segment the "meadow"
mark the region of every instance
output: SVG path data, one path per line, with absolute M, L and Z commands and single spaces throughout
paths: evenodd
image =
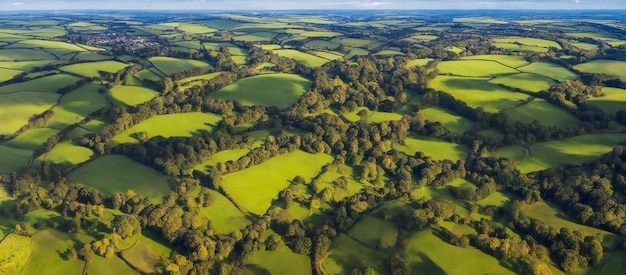
M 24 131 L 16 137 L 2 144 L 8 146 L 15 148 L 29 150 L 34 150 L 41 146 L 45 144 L 48 138 L 52 136 L 57 134 L 61 130 L 52 128 L 35 128 Z
M 610 60 L 597 59 L 585 63 L 579 64 L 574 66 L 574 69 L 587 73 L 602 73 L 612 75 L 619 77 L 622 81 L 626 81 L 626 62 L 622 61 Z
M 523 56 L 503 55 L 493 54 L 488 55 L 475 55 L 463 57 L 460 59 L 465 60 L 488 60 L 497 62 L 510 67 L 515 68 L 523 66 L 529 63 Z
M 6 93 L 10 93 L 22 91 L 36 91 L 43 92 L 56 93 L 60 89 L 78 82 L 81 78 L 74 76 L 66 74 L 55 74 L 43 77 L 23 82 L 16 83 L 3 86 L 0 86 L 0 95 Z
M 310 259 L 305 255 L 295 253 L 289 250 L 289 248 L 283 247 L 282 249 L 275 251 L 260 251 L 252 253 L 247 261 L 245 268 L 247 274 L 299 274 L 303 275 L 312 274 Z
M 437 68 L 440 74 L 474 77 L 486 77 L 504 74 L 518 73 L 518 71 L 494 61 L 482 60 L 459 60 L 455 61 L 445 61 L 438 64 Z
M 135 106 L 143 103 L 150 100 L 155 97 L 159 95 L 160 93 L 152 89 L 140 86 L 128 86 L 122 85 L 108 91 L 108 93 L 113 100 L 124 104 L 128 106 Z
M 414 135 L 409 135 L 406 139 L 404 145 L 397 143 L 393 143 L 393 148 L 410 156 L 414 156 L 417 151 L 422 152 L 426 155 L 431 157 L 436 160 L 451 159 L 449 160 L 455 161 L 466 158 L 469 149 L 463 145 L 457 144 L 434 138 Z
M 247 148 L 243 148 L 241 149 L 237 149 L 221 151 L 211 156 L 210 159 L 199 165 L 195 167 L 194 171 L 195 170 L 207 173 L 211 170 L 210 169 L 216 165 L 220 162 L 224 163 L 227 161 L 237 161 L 241 157 L 247 154 L 247 153 L 251 151 Z
M 382 243 L 389 248 L 395 246 L 398 235 L 398 229 L 394 223 L 370 216 L 367 216 L 354 225 L 346 234 L 361 243 L 366 245 L 370 248 L 376 250 L 379 243 Z
M 160 72 L 166 76 L 176 73 L 195 69 L 208 70 L 215 69 L 211 65 L 201 61 L 188 59 L 182 59 L 178 58 L 157 56 L 149 58 L 148 61 Z
M 531 46 L 547 48 L 552 47 L 558 49 L 562 49 L 562 48 L 557 42 L 549 40 L 535 38 L 523 37 L 525 38 L 519 37 L 508 37 L 506 38 L 498 38 L 494 39 L 494 42 L 499 43 L 504 43 L 519 44 Z
M 86 262 L 76 259 L 66 260 L 61 257 L 61 253 L 65 251 L 69 248 L 77 244 L 91 242 L 93 238 L 83 234 L 69 234 L 49 229 L 36 233 L 32 238 L 32 253 L 25 267 L 22 272 L 24 274 L 40 274 L 44 275 L 49 274 L 81 274 Z
M 540 201 L 526 206 L 521 209 L 521 214 L 529 218 L 540 220 L 546 224 L 557 229 L 568 228 L 574 231 L 578 231 L 586 235 L 591 235 L 599 234 L 610 237 L 605 239 L 605 242 L 610 240 L 614 234 L 603 230 L 579 224 L 575 222 L 562 211 L 551 204 L 544 201 Z
M 328 62 L 328 60 L 317 56 L 302 52 L 297 50 L 289 49 L 282 49 L 278 50 L 274 50 L 275 53 L 281 56 L 287 57 L 303 63 L 306 66 L 314 68 L 319 67 L 323 65 Z
M 56 59 L 53 55 L 45 51 L 32 49 L 0 49 L 0 61 L 20 61 L 41 60 L 45 60 Z
M 95 153 L 90 149 L 85 147 L 74 145 L 68 142 L 64 142 L 56 145 L 55 147 L 46 154 L 39 158 L 37 161 L 45 161 L 64 166 L 71 166 L 79 164 L 88 161 Z
M 310 87 L 310 81 L 298 75 L 292 74 L 264 74 L 241 79 L 232 84 L 227 86 L 216 92 L 210 94 L 210 96 L 223 99 L 236 100 L 240 102 L 244 105 L 256 105 L 275 106 L 282 109 L 289 107 L 299 99 Z M 259 91 L 258 87 L 265 87 L 264 91 Z
M 432 107 L 418 111 L 425 119 L 432 121 L 441 122 L 442 126 L 451 131 L 458 134 L 461 134 L 470 129 L 474 123 L 466 118 L 453 113 L 445 109 L 438 107 Z
M 2 145 L 0 145 L 0 154 L 3 158 L 0 158 L 0 173 L 9 173 L 13 171 L 17 171 L 23 168 L 27 167 L 30 158 L 33 153 L 31 150 L 19 149 Z
M 19 274 L 26 264 L 31 253 L 32 247 L 30 239 L 24 236 L 14 234 L 10 234 L 4 238 L 0 244 L 0 272 L 7 274 Z
M 578 75 L 559 65 L 553 63 L 545 62 L 535 62 L 525 66 L 517 68 L 523 72 L 534 73 L 545 76 L 550 78 L 561 82 L 578 78 Z
M 341 114 L 344 118 L 351 122 L 355 122 L 359 121 L 363 119 L 367 122 L 377 124 L 383 121 L 389 121 L 400 120 L 402 119 L 402 115 L 395 113 L 371 111 L 366 107 L 358 107 L 354 111 Z M 361 117 L 358 113 L 365 110 L 366 114 Z
M 536 120 L 541 124 L 547 126 L 575 127 L 581 123 L 575 116 L 561 108 L 554 105 L 542 99 L 536 98 L 526 104 L 510 109 L 503 111 L 513 120 L 529 124 Z
M 557 83 L 553 80 L 544 76 L 532 73 L 517 73 L 519 74 L 502 75 L 488 81 L 491 83 L 503 85 L 507 87 L 524 90 L 531 92 L 547 91 L 551 87 Z
M 365 263 L 379 272 L 383 273 L 386 268 L 385 263 L 386 255 L 370 248 L 362 244 L 345 234 L 339 234 L 333 241 L 330 252 L 322 263 L 322 267 L 325 273 L 330 275 L 347 274 L 352 270 L 359 267 L 361 263 Z
M 209 190 L 209 206 L 200 208 L 200 213 L 204 214 L 205 218 L 211 222 L 211 227 L 218 233 L 225 234 L 229 234 L 233 232 L 244 228 L 253 222 L 247 217 L 234 205 L 228 199 L 218 192 L 213 190 Z
M 189 113 L 181 113 L 175 114 L 157 115 L 147 119 L 135 125 L 114 137 L 112 142 L 121 143 L 134 143 L 140 140 L 139 134 L 145 133 L 148 140 L 149 139 L 156 136 L 170 137 L 181 136 L 190 136 L 198 134 L 202 131 L 211 132 L 213 128 L 222 118 L 212 114 L 195 112 Z
M 107 61 L 103 61 L 80 63 L 66 66 L 58 68 L 61 70 L 72 74 L 79 75 L 85 77 L 99 77 L 106 73 L 114 73 L 130 65 L 116 61 L 109 60 Z
M 47 110 L 55 104 L 60 96 L 59 94 L 24 91 L 20 92 L 5 94 L 0 94 L 0 115 L 3 119 L 2 124 L 0 127 L 0 135 L 10 136 L 23 126 L 26 125 L 33 115 L 40 114 Z
M 407 68 L 411 68 L 417 66 L 425 66 L 430 62 L 434 60 L 430 58 L 423 58 L 421 59 L 416 59 L 408 61 L 405 66 Z
M 53 108 L 54 115 L 52 117 L 48 122 L 47 126 L 59 129 L 62 129 L 70 125 L 80 121 L 90 114 L 107 106 L 105 98 L 101 95 L 99 91 L 102 86 L 91 83 L 88 83 L 69 93 L 61 97 L 60 103 Z
M 588 97 L 588 103 L 601 109 L 606 112 L 611 113 L 615 113 L 621 110 L 626 110 L 626 90 L 617 88 L 606 87 L 602 87 L 602 91 L 603 95 L 596 97 Z
M 0 83 L 13 79 L 16 76 L 22 73 L 22 71 L 13 69 L 0 68 Z

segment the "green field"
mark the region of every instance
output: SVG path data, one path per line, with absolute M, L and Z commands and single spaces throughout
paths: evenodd
M 272 32 L 254 32 L 248 34 L 234 37 L 235 40 L 249 42 L 262 41 L 266 42 L 270 42 L 273 38 L 277 36 L 279 34 Z
M 50 151 L 45 155 L 45 161 L 57 164 L 64 166 L 70 166 L 82 163 L 90 159 L 94 154 L 92 150 L 88 148 L 71 144 L 71 143 L 64 142 L 57 145 Z
M 417 66 L 425 66 L 430 62 L 434 60 L 430 58 L 423 58 L 421 59 L 416 59 L 408 61 L 405 66 L 407 68 L 411 68 Z
M 64 42 L 57 41 L 43 40 L 38 40 L 26 40 L 20 41 L 9 46 L 4 47 L 7 48 L 19 48 L 32 49 L 36 48 L 51 49 L 61 49 L 69 51 L 86 51 L 85 49 L 76 45 Z
M 241 157 L 247 154 L 250 150 L 246 148 L 241 149 L 225 150 L 212 155 L 210 159 L 199 165 L 193 169 L 204 172 L 209 172 L 211 167 L 213 167 L 219 162 L 225 163 L 227 161 L 237 161 Z
M 460 59 L 467 60 L 489 60 L 497 62 L 507 66 L 515 68 L 526 65 L 529 63 L 523 56 L 501 55 L 475 55 L 471 56 L 467 56 Z
M 530 154 L 522 146 L 508 146 L 497 149 L 496 153 L 501 157 L 507 158 L 515 163 L 522 173 L 529 173 L 565 164 L 578 165 L 595 159 L 603 154 L 610 152 L 614 146 L 626 139 L 626 135 L 622 134 L 588 134 L 565 139 L 536 143 L 531 146 Z
M 150 100 L 159 95 L 159 92 L 145 87 L 137 86 L 119 86 L 109 91 L 109 95 L 116 101 L 124 104 L 130 106 L 135 106 L 143 103 Z
M 559 65 L 553 63 L 545 62 L 536 62 L 529 65 L 518 68 L 520 71 L 524 72 L 533 73 L 545 76 L 558 81 L 564 81 L 578 79 L 578 75 Z
M 351 47 L 362 48 L 368 50 L 372 50 L 384 44 L 378 41 L 355 38 L 336 38 L 330 41 L 341 44 L 345 46 L 346 47 Z
M 319 51 L 314 53 L 316 54 L 316 55 L 329 60 L 335 60 L 343 58 L 343 55 L 339 55 L 334 53 Z
M 135 76 L 134 77 L 141 81 L 145 80 L 146 79 L 154 81 L 158 81 L 163 77 L 153 68 L 152 69 L 148 69 L 142 70 L 133 75 Z
M 322 268 L 325 274 L 333 275 L 348 274 L 355 268 L 360 267 L 361 263 L 365 263 L 368 267 L 372 267 L 381 274 L 386 274 L 387 267 L 385 261 L 387 257 L 383 253 L 373 250 L 350 237 L 345 234 L 339 234 L 333 241 L 329 255 L 326 257 L 322 263 Z
M 522 214 L 530 218 L 539 220 L 550 226 L 555 227 L 557 230 L 564 227 L 571 229 L 573 231 L 578 231 L 586 235 L 590 235 L 601 234 L 607 236 L 613 235 L 612 233 L 599 229 L 579 224 L 570 219 L 564 212 L 544 201 L 536 202 L 521 209 Z
M 298 35 L 306 37 L 333 37 L 342 35 L 341 33 L 329 31 L 307 31 L 303 32 L 298 34 Z
M 395 246 L 398 233 L 398 229 L 394 223 L 370 216 L 367 216 L 352 227 L 347 233 L 348 235 L 361 243 L 366 245 L 370 248 L 376 250 L 379 242 L 383 242 L 390 248 Z
M 107 106 L 106 100 L 99 92 L 99 90 L 102 86 L 90 83 L 88 83 L 69 93 L 61 97 L 60 103 L 53 108 L 54 115 L 52 117 L 48 122 L 47 126 L 55 128 L 62 129 L 72 124 L 79 122 L 92 113 Z
M 32 248 L 31 241 L 29 237 L 14 234 L 10 234 L 4 238 L 0 244 L 0 273 L 7 274 L 19 274 L 26 264 L 31 254 Z
M 516 37 L 511 37 L 507 38 L 498 38 L 494 39 L 494 42 L 499 43 L 504 43 L 519 44 L 531 46 L 548 48 L 551 47 L 559 49 L 563 49 L 562 48 L 557 42 L 549 40 L 535 38 L 531 38 L 525 37 L 526 38 Z
M 0 83 L 13 79 L 16 75 L 18 75 L 22 73 L 22 71 L 18 70 L 2 68 L 0 68 Z
M 211 33 L 217 31 L 216 29 L 210 28 L 206 26 L 193 24 L 181 24 L 176 28 L 180 31 L 181 31 L 192 34 L 200 34 Z
M 322 174 L 319 181 L 316 184 L 316 189 L 317 195 L 323 195 L 325 190 L 328 189 L 332 192 L 332 197 L 328 200 L 336 201 L 340 201 L 346 197 L 356 194 L 364 188 L 368 186 L 373 186 L 365 181 L 361 182 L 355 178 L 355 168 L 347 165 L 343 165 L 337 169 L 333 169 Z M 343 176 L 347 178 L 347 186 L 344 188 L 340 188 L 337 184 L 338 179 Z M 300 195 L 306 195 L 305 193 Z
M 154 204 L 160 202 L 165 195 L 169 194 L 170 190 L 168 183 L 168 177 L 153 169 L 143 165 L 127 157 L 119 155 L 106 155 L 88 163 L 73 171 L 68 178 L 75 182 L 81 183 L 87 186 L 94 187 L 98 189 L 105 194 L 112 194 L 118 192 L 122 193 L 133 192 L 141 196 L 148 196 Z
M 99 256 L 93 256 L 87 265 L 86 272 L 90 275 L 102 275 L 119 274 L 138 275 L 142 273 L 136 271 L 128 265 L 122 259 L 118 257 L 106 258 Z
M 358 107 L 354 111 L 342 114 L 344 118 L 351 122 L 356 122 L 362 119 L 362 117 L 357 114 L 361 111 L 366 109 L 367 113 L 363 118 L 368 122 L 377 124 L 383 121 L 393 121 L 402 119 L 402 115 L 395 113 L 371 111 L 366 107 Z
M 6 61 L 0 62 L 0 68 L 3 68 L 20 70 L 28 72 L 29 71 L 36 67 L 42 67 L 54 61 L 52 60 L 40 60 L 38 61 Z
M 76 54 L 73 59 L 78 60 L 82 62 L 89 62 L 98 61 L 109 60 L 114 58 L 114 56 L 106 55 L 99 54 L 94 52 L 82 52 L 77 54 Z
M 602 73 L 612 75 L 619 77 L 622 81 L 626 81 L 626 62 L 624 61 L 597 59 L 598 60 L 593 60 L 586 63 L 579 64 L 573 67 L 577 70 L 588 73 Z
M 41 50 L 27 49 L 0 49 L 0 61 L 20 61 L 43 60 L 47 60 L 54 59 L 53 55 L 47 52 Z
M 565 128 L 570 127 L 575 127 L 581 123 L 575 116 L 561 108 L 557 107 L 542 99 L 537 98 L 526 104 L 504 111 L 511 119 L 531 124 L 535 119 L 541 124 L 547 126 L 560 126 Z
M 169 75 L 180 72 L 197 69 L 204 70 L 212 70 L 213 66 L 210 65 L 201 61 L 188 59 L 184 59 L 168 57 L 163 57 L 159 56 L 149 58 L 148 61 L 152 64 L 161 72 L 165 75 Z
M 303 275 L 312 274 L 310 259 L 305 255 L 295 253 L 289 250 L 290 249 L 285 247 L 277 251 L 258 251 L 251 254 L 248 259 L 245 266 L 246 274 L 264 275 L 265 274 L 294 274 Z
M 18 149 L 2 145 L 0 145 L 0 156 L 2 156 L 0 159 L 0 173 L 8 173 L 27 167 L 30 158 L 33 153 L 33 151 L 21 149 Z
M 426 119 L 432 121 L 440 122 L 445 128 L 455 133 L 460 134 L 470 129 L 474 123 L 471 121 L 461 116 L 459 116 L 445 109 L 438 107 L 433 107 L 421 110 L 418 112 Z
M 189 113 L 181 113 L 175 114 L 157 115 L 150 118 L 137 124 L 116 136 L 112 141 L 119 143 L 133 143 L 138 142 L 140 133 L 145 132 L 148 139 L 157 136 L 169 137 L 182 136 L 191 136 L 197 134 L 201 131 L 206 131 L 211 132 L 213 128 L 222 118 L 218 116 L 206 113 L 194 112 Z
M 216 92 L 209 94 L 217 98 L 240 101 L 244 105 L 250 106 L 255 105 L 276 106 L 283 109 L 289 107 L 299 99 L 310 87 L 310 81 L 298 75 L 292 74 L 264 74 L 241 79 L 232 84 L 227 86 Z M 259 92 L 258 87 L 263 87 L 266 89 L 262 92 Z
M 39 274 L 43 275 L 50 274 L 82 274 L 85 262 L 77 259 L 68 260 L 64 260 L 61 256 L 67 249 L 79 243 L 87 243 L 93 240 L 91 237 L 80 234 L 68 234 L 48 229 L 40 232 L 33 236 L 32 241 L 32 256 L 28 259 L 28 263 L 21 274 Z
M 122 258 L 132 265 L 137 269 L 142 271 L 143 274 L 149 274 L 158 273 L 155 269 L 158 264 L 159 258 L 161 256 L 169 256 L 167 255 L 160 255 L 156 252 L 149 246 L 138 240 L 131 248 L 125 250 L 120 253 L 121 258 Z M 127 274 L 122 272 L 117 274 Z M 128 266 L 124 262 L 124 265 Z
M 626 90 L 622 89 L 607 87 L 602 87 L 603 95 L 598 97 L 588 97 L 588 103 L 601 109 L 606 112 L 611 113 L 615 113 L 621 110 L 626 110 Z
M 594 51 L 598 49 L 598 45 L 594 44 L 579 42 L 572 42 L 571 44 L 580 49 L 591 51 Z
M 320 39 L 315 39 L 311 40 L 304 44 L 308 47 L 317 48 L 319 48 L 328 49 L 333 50 L 338 48 L 340 44 L 338 43 Z
M 39 92 L 20 92 L 5 94 L 0 94 L 0 116 L 2 118 L 2 126 L 0 126 L 0 135 L 4 135 L 8 136 L 12 134 L 28 123 L 29 119 L 34 115 L 42 113 L 51 107 L 56 103 L 60 95 L 51 93 Z
M 496 113 L 498 111 L 514 107 L 518 105 L 529 97 L 522 93 L 517 93 L 505 88 L 499 86 L 495 84 L 488 83 L 486 78 L 454 77 L 455 76 L 437 76 L 434 80 L 430 81 L 429 86 L 434 89 L 444 91 L 449 93 L 457 99 L 466 102 L 471 108 L 483 107 L 486 112 Z
M 15 148 L 29 150 L 34 150 L 41 146 L 45 144 L 48 138 L 56 134 L 61 130 L 52 128 L 34 128 L 25 131 L 16 137 L 2 144 L 8 146 Z
M 225 234 L 229 234 L 233 232 L 244 228 L 251 223 L 251 220 L 249 219 L 231 203 L 228 199 L 218 192 L 213 190 L 209 190 L 209 205 L 206 207 L 201 207 L 200 212 L 206 216 L 210 220 L 212 228 L 214 228 L 217 233 Z
M 299 175 L 308 181 L 319 172 L 321 166 L 332 161 L 332 157 L 325 154 L 317 154 L 313 155 L 299 150 L 267 160 L 260 164 L 235 173 L 229 174 L 223 177 L 223 188 L 232 198 L 247 210 L 258 215 L 263 215 L 271 205 L 273 199 L 277 197 L 278 192 L 288 186 L 293 178 Z
M 508 87 L 513 88 L 519 89 L 531 92 L 547 91 L 550 87 L 556 84 L 554 80 L 537 74 L 531 73 L 518 73 L 520 74 L 503 75 L 496 77 L 488 82 L 495 84 L 500 84 Z
M 544 47 L 531 46 L 527 45 L 523 45 L 511 43 L 493 43 L 494 47 L 515 52 L 532 52 L 545 53 L 549 51 L 549 49 Z
M 491 205 L 499 207 L 502 207 L 509 203 L 511 200 L 508 196 L 500 192 L 496 191 L 497 192 L 493 192 L 488 196 L 482 199 L 475 202 L 475 204 L 483 207 Z
M 439 139 L 422 136 L 408 136 L 405 141 L 405 145 L 394 143 L 393 148 L 410 156 L 414 156 L 416 152 L 420 151 L 436 160 L 451 159 L 449 160 L 455 161 L 466 158 L 469 151 L 467 147 L 463 145 L 452 143 Z
M 308 67 L 313 67 L 311 68 L 319 67 L 323 65 L 328 62 L 328 60 L 317 56 L 302 52 L 297 50 L 289 49 L 281 49 L 279 50 L 274 50 L 273 52 L 279 55 L 286 57 L 291 58 L 302 63 L 303 64 Z
M 66 74 L 54 74 L 52 75 L 43 77 L 24 82 L 16 83 L 3 86 L 0 87 L 0 95 L 4 93 L 10 93 L 20 91 L 34 91 L 56 93 L 59 89 L 73 84 L 79 81 L 81 78 Z
M 114 73 L 130 65 L 116 61 L 110 60 L 106 60 L 108 61 L 89 62 L 70 65 L 59 68 L 60 70 L 85 77 L 100 77 L 106 73 Z
M 438 237 L 430 230 L 424 230 L 415 233 L 410 237 L 407 246 L 406 253 L 409 260 L 409 274 L 515 274 L 514 272 L 503 267 L 497 259 L 473 247 L 463 248 L 456 246 L 444 241 Z

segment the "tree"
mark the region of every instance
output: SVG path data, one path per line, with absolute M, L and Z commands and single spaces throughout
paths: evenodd
M 116 215 L 111 224 L 114 233 L 118 234 L 124 239 L 125 239 L 141 232 L 141 227 L 139 222 L 134 215 Z

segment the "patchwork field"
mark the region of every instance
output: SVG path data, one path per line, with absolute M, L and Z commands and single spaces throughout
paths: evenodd
M 55 74 L 43 77 L 35 79 L 29 81 L 16 83 L 3 86 L 0 87 L 0 95 L 4 93 L 9 93 L 21 91 L 34 91 L 56 93 L 60 89 L 78 82 L 81 79 L 78 77 L 66 74 Z
M 147 60 L 156 67 L 158 71 L 167 76 L 176 73 L 195 69 L 206 70 L 210 70 L 215 69 L 210 65 L 201 61 L 168 57 L 163 57 L 159 56 L 157 57 L 152 57 Z
M 575 127 L 581 123 L 574 115 L 542 99 L 537 98 L 528 103 L 505 111 L 504 112 L 508 114 L 510 118 L 516 121 L 520 121 L 526 123 L 532 123 L 535 119 L 541 124 L 547 126 L 560 126 L 565 128 L 570 127 Z
M 380 252 L 373 250 L 357 241 L 345 234 L 339 234 L 333 241 L 329 255 L 324 260 L 322 263 L 322 268 L 325 272 L 325 274 L 333 275 L 346 274 L 352 270 L 361 266 L 363 262 L 367 264 L 367 266 L 372 267 L 379 272 L 384 273 L 386 269 L 385 263 L 386 255 Z
M 229 234 L 237 230 L 243 229 L 252 222 L 249 218 L 245 216 L 242 212 L 225 197 L 220 193 L 213 190 L 208 190 L 209 194 L 209 205 L 206 207 L 201 207 L 200 212 L 206 216 L 211 223 L 212 228 L 214 228 L 217 233 L 225 234 Z
M 437 65 L 440 74 L 475 77 L 485 77 L 505 74 L 518 73 L 518 71 L 494 61 L 482 60 L 459 60 L 457 61 L 446 61 L 442 62 Z
M 519 89 L 531 92 L 536 92 L 548 90 L 552 86 L 556 84 L 554 80 L 537 74 L 525 73 L 518 73 L 520 74 L 502 75 L 497 77 L 489 81 L 490 83 L 503 85 L 508 87 L 513 88 Z
M 45 144 L 48 138 L 52 136 L 57 134 L 60 130 L 52 128 L 35 128 L 24 131 L 16 137 L 2 144 L 8 146 L 15 148 L 29 150 L 34 150 L 41 146 Z
M 206 131 L 211 132 L 213 128 L 222 118 L 218 116 L 206 113 L 194 112 L 189 113 L 181 113 L 175 114 L 157 115 L 150 118 L 137 124 L 116 136 L 112 141 L 119 143 L 134 143 L 139 141 L 141 133 L 145 133 L 148 140 L 149 139 L 156 136 L 170 137 L 179 136 L 190 136 L 197 134 L 201 131 Z
M 323 65 L 329 61 L 323 58 L 296 50 L 290 49 L 281 49 L 273 51 L 277 54 L 286 57 L 291 58 L 302 63 L 303 64 L 308 67 L 319 67 Z
M 107 61 L 89 62 L 70 65 L 59 68 L 60 70 L 85 77 L 100 77 L 104 73 L 114 73 L 130 65 L 116 61 L 108 60 Z
M 575 69 L 582 72 L 591 73 L 602 73 L 612 75 L 619 77 L 622 81 L 626 81 L 626 62 L 622 61 L 610 60 L 597 59 L 591 61 L 574 66 Z
M 62 129 L 70 125 L 81 121 L 88 115 L 100 109 L 104 108 L 107 104 L 105 98 L 99 93 L 100 85 L 88 83 L 69 93 L 64 95 L 61 99 L 59 104 L 53 108 L 54 115 L 48 122 L 47 126 L 59 129 Z
M 503 55 L 499 55 L 493 54 L 495 55 L 476 55 L 463 57 L 460 59 L 467 60 L 488 60 L 497 62 L 507 66 L 515 68 L 523 66 L 528 64 L 529 62 L 522 56 Z
M 9 173 L 13 171 L 17 171 L 23 168 L 27 167 L 29 161 L 33 153 L 34 152 L 30 150 L 18 149 L 11 147 L 0 145 L 0 154 L 3 158 L 0 158 L 0 173 Z
M 216 92 L 209 94 L 217 98 L 241 101 L 242 105 L 255 105 L 276 106 L 283 109 L 289 107 L 299 99 L 310 87 L 310 81 L 298 75 L 292 74 L 264 74 L 241 79 L 232 84 L 227 86 Z M 265 87 L 264 91 L 260 92 L 258 87 Z
M 285 247 L 278 251 L 260 251 L 252 253 L 248 259 L 245 268 L 247 274 L 301 274 L 303 275 L 312 274 L 310 259 L 305 255 L 295 253 L 289 250 L 290 249 Z
M 523 37 L 525 38 L 517 37 L 510 37 L 506 38 L 498 38 L 494 39 L 494 42 L 499 43 L 504 43 L 519 44 L 531 46 L 542 47 L 547 48 L 552 47 L 558 49 L 562 49 L 562 48 L 557 42 L 549 40 L 535 38 Z
M 47 52 L 41 50 L 27 49 L 0 49 L 0 61 L 19 61 L 42 60 L 48 60 L 56 58 L 51 54 Z
M 382 244 L 390 248 L 395 246 L 398 233 L 398 229 L 394 223 L 370 216 L 367 216 L 352 227 L 346 234 L 358 241 L 359 243 L 367 245 L 370 248 L 376 250 L 379 244 Z
M 57 145 L 42 158 L 39 158 L 38 161 L 44 160 L 52 163 L 59 164 L 63 166 L 70 166 L 85 162 L 91 158 L 94 154 L 92 150 L 88 148 L 80 146 L 74 145 L 70 143 L 65 142 Z
M 439 139 L 422 136 L 411 136 L 407 137 L 404 145 L 397 143 L 393 143 L 393 148 L 410 156 L 414 156 L 416 152 L 422 152 L 426 155 L 438 160 L 449 159 L 453 161 L 466 158 L 468 154 L 469 150 L 466 146 L 445 141 Z
M 519 68 L 518 69 L 523 72 L 533 73 L 545 76 L 558 81 L 564 81 L 578 79 L 578 75 L 557 64 L 546 62 L 536 62 Z
M 154 90 L 145 87 L 137 86 L 122 86 L 124 85 L 116 87 L 108 92 L 111 97 L 116 101 L 124 104 L 130 106 L 135 106 L 143 103 L 150 100 L 155 97 L 159 95 L 160 93 Z
M 615 113 L 621 110 L 626 110 L 626 90 L 617 88 L 603 87 L 602 91 L 604 95 L 597 97 L 588 97 L 588 103 L 599 108 L 606 112 Z
M 33 115 L 40 114 L 52 107 L 57 101 L 60 95 L 51 93 L 22 91 L 24 92 L 20 92 L 5 94 L 0 94 L 0 117 L 2 117 L 2 126 L 0 126 L 0 135 L 10 136 L 23 126 L 26 125 Z
M 418 111 L 426 119 L 432 121 L 440 122 L 445 128 L 455 133 L 460 134 L 470 129 L 474 123 L 471 121 L 461 116 L 456 115 L 445 109 L 438 107 L 429 108 Z
M 65 260 L 61 257 L 61 253 L 73 246 L 80 243 L 87 243 L 93 240 L 93 238 L 82 234 L 68 234 L 48 229 L 40 232 L 32 237 L 32 254 L 22 272 L 24 274 L 40 274 L 44 275 L 49 274 L 81 274 L 85 265 L 85 262 L 77 259 Z

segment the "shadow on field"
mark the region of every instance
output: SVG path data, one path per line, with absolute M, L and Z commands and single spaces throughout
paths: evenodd
M 446 275 L 447 273 L 442 269 L 425 254 L 421 252 L 413 255 L 417 261 L 410 265 L 409 269 L 411 272 L 411 274 L 417 274 L 440 275 Z
M 271 275 L 271 273 L 266 269 L 258 265 L 252 264 L 247 264 L 246 267 L 247 270 L 250 271 L 248 274 L 263 275 Z
M 468 89 L 485 91 L 488 92 L 495 91 L 498 86 L 489 83 L 484 80 L 474 79 L 446 79 L 442 81 L 446 86 L 452 89 L 457 90 L 466 90 Z

